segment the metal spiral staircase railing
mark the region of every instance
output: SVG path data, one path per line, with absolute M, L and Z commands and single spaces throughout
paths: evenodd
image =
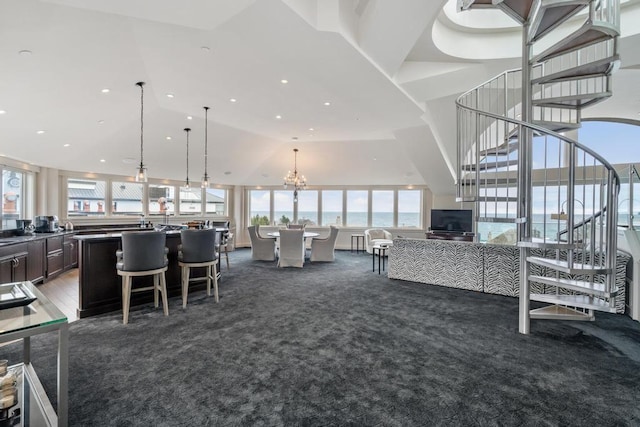
M 475 202 L 476 222 L 513 223 L 520 252 L 520 333 L 529 333 L 530 319 L 593 320 L 595 310 L 614 312 L 619 304 L 615 280 L 617 203 L 620 180 L 614 168 L 600 155 L 561 133 L 580 127 L 581 109 L 611 97 L 611 73 L 618 67 L 617 40 L 619 33 L 619 0 L 459 0 L 460 10 L 482 7 L 498 7 L 523 25 L 523 68 L 510 70 L 463 94 L 457 101 L 458 136 L 457 145 L 457 201 Z M 531 309 L 530 300 L 546 303 L 542 308 Z M 547 45 L 536 53 L 538 45 Z

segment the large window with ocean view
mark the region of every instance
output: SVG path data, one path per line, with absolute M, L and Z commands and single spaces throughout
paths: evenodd
M 249 193 L 249 201 L 250 225 L 270 225 L 270 212 L 271 192 L 268 190 L 251 190 Z
M 422 199 L 420 190 L 398 190 L 398 206 L 397 210 L 398 214 L 397 227 L 415 227 L 417 228 L 421 226 Z
M 368 226 L 368 190 L 347 190 L 346 223 L 347 226 L 364 227 Z
M 318 224 L 318 191 L 314 190 L 305 190 L 298 193 L 298 200 L 297 223 L 300 224 L 305 224 L 310 226 L 314 226 Z
M 372 220 L 371 227 L 394 227 L 394 190 L 374 190 L 371 192 L 372 204 Z
M 278 190 L 273 192 L 274 215 L 273 218 L 277 225 L 286 225 L 294 221 L 293 202 L 293 191 L 283 190 Z
M 338 226 L 342 226 L 343 190 L 324 190 L 321 192 L 322 202 L 322 221 L 321 225 L 326 226 L 334 225 Z

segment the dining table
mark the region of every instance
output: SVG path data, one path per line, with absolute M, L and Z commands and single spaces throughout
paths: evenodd
M 315 232 L 304 231 L 303 236 L 304 239 L 310 238 L 314 238 L 319 236 L 319 233 Z M 276 232 L 269 232 L 268 231 L 267 236 L 275 238 L 279 238 L 280 236 L 280 232 L 278 231 L 274 231 Z

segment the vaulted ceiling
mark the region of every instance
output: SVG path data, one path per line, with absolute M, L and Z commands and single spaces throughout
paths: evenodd
M 494 30 L 465 28 L 442 9 L 447 1 L 401 0 L 192 0 L 185 2 L 166 0 L 1 0 L 0 5 L 0 112 L 0 155 L 44 167 L 81 172 L 132 175 L 140 157 L 140 92 L 135 82 L 146 81 L 144 104 L 144 161 L 152 178 L 185 179 L 186 143 L 184 128 L 190 127 L 190 179 L 198 181 L 204 170 L 204 108 L 210 106 L 208 128 L 209 173 L 214 183 L 241 185 L 278 185 L 293 163 L 293 148 L 299 148 L 298 167 L 313 185 L 427 185 L 436 195 L 453 193 L 452 165 L 455 161 L 455 97 L 506 69 L 519 67 L 519 29 L 510 27 Z M 635 120 L 640 110 L 640 51 L 633 19 L 638 19 L 637 2 L 630 2 L 623 17 L 622 68 L 615 77 L 613 98 L 585 112 L 584 116 L 622 117 Z M 473 22 L 473 10 L 464 18 Z

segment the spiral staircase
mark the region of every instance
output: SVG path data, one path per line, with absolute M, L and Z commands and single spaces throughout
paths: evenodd
M 457 102 L 457 201 L 475 203 L 476 221 L 513 224 L 520 252 L 519 272 L 520 290 L 519 331 L 525 334 L 530 332 L 530 319 L 594 320 L 595 311 L 615 312 L 623 301 L 616 301 L 618 290 L 615 282 L 617 201 L 620 185 L 619 177 L 611 165 L 597 153 L 564 135 L 580 126 L 582 109 L 611 97 L 611 75 L 618 66 L 617 41 L 619 34 L 619 0 L 459 0 L 458 9 L 499 8 L 522 25 L 522 68 L 505 72 L 460 96 Z M 532 310 L 531 301 L 539 301 Z

